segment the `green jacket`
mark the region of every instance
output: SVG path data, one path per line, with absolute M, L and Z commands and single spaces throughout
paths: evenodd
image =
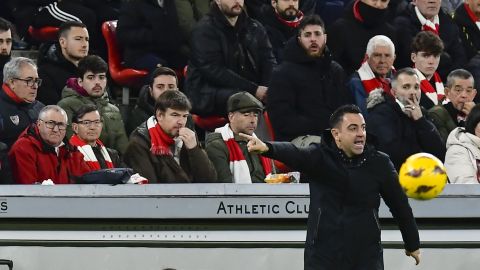
M 443 105 L 437 105 L 433 107 L 428 111 L 428 116 L 439 132 L 443 142 L 446 143 L 448 137 L 451 131 L 457 127 L 457 124 L 456 124 L 447 110 Z
M 229 151 L 220 133 L 209 133 L 206 138 L 206 149 L 208 157 L 212 162 L 217 172 L 218 182 L 234 183 L 233 176 L 230 170 Z M 265 175 L 262 164 L 258 155 L 256 154 L 249 153 L 247 149 L 247 143 L 235 133 L 234 138 L 239 145 L 245 158 L 250 171 L 250 174 L 252 179 L 252 183 L 264 183 Z
M 123 120 L 118 107 L 110 103 L 107 92 L 102 97 L 96 98 L 81 95 L 67 84 L 62 91 L 62 98 L 57 104 L 65 110 L 68 116 L 68 121 L 70 125 L 68 126 L 66 135 L 69 139 L 73 133 L 71 126 L 71 121 L 73 113 L 77 110 L 84 104 L 96 104 L 103 122 L 103 127 L 100 139 L 106 147 L 115 149 L 122 154 L 125 152 L 128 143 Z

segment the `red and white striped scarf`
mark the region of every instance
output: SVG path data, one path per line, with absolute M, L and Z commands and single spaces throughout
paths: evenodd
M 439 35 L 439 18 L 438 14 L 434 16 L 433 22 L 425 18 L 421 13 L 418 8 L 418 7 L 415 6 L 415 10 L 417 17 L 419 20 L 422 26 L 422 31 L 429 31 L 434 33 L 437 35 Z
M 415 71 L 420 80 L 420 86 L 421 90 L 435 105 L 439 105 L 439 101 L 443 101 L 445 97 L 444 86 L 442 81 L 438 73 L 436 71 L 433 76 L 435 83 L 435 87 L 431 85 L 431 83 L 426 78 L 423 74 L 422 72 L 415 68 L 414 69 Z
M 221 134 L 222 138 L 225 142 L 229 153 L 229 164 L 230 170 L 233 176 L 234 183 L 252 183 L 250 172 L 249 168 L 242 151 L 240 147 L 236 141 L 235 141 L 233 132 L 230 128 L 228 122 L 225 126 L 215 129 L 215 132 Z M 263 156 L 259 155 L 260 160 L 265 174 L 266 176 L 272 172 L 272 164 L 271 160 Z M 253 138 L 257 135 L 252 134 Z
M 478 29 L 480 30 L 480 21 L 478 17 L 475 14 L 470 8 L 467 3 L 464 3 L 464 7 L 466 11 L 467 14 L 473 23 L 475 23 Z
M 376 77 L 374 73 L 370 67 L 367 61 L 367 57 L 365 57 L 365 59 L 360 67 L 357 72 L 358 72 L 364 88 L 367 95 L 372 91 L 376 89 L 383 89 L 383 91 L 389 94 L 391 94 L 391 88 L 389 80 Z M 392 69 L 393 71 L 393 66 Z
M 151 116 L 151 117 L 147 119 L 147 126 L 151 141 L 151 146 L 150 151 L 155 155 L 162 155 L 173 156 L 170 146 L 176 142 L 167 134 L 166 134 L 158 123 L 155 116 Z
M 97 159 L 91 145 L 84 142 L 81 138 L 74 134 L 69 141 L 71 145 L 76 146 L 77 148 L 83 155 L 85 163 L 89 166 L 91 170 L 100 170 L 101 168 L 100 164 Z M 103 144 L 98 138 L 95 143 L 100 146 L 100 151 L 105 161 L 107 168 L 115 168 L 105 146 Z
M 278 20 L 285 25 L 291 28 L 297 28 L 300 23 L 303 19 L 304 15 L 302 11 L 299 11 L 296 18 L 294 20 L 290 21 L 284 19 L 280 16 L 276 10 L 275 9 L 275 14 Z

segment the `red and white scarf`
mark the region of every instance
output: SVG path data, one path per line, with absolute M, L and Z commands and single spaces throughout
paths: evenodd
M 419 20 L 422 26 L 422 31 L 429 31 L 434 33 L 437 35 L 439 35 L 439 18 L 438 14 L 434 16 L 433 22 L 425 18 L 421 13 L 418 8 L 418 7 L 415 6 L 415 10 L 417 17 Z
M 391 94 L 391 90 L 390 81 L 387 79 L 380 78 L 376 77 L 374 73 L 370 67 L 367 61 L 366 62 L 367 57 L 365 57 L 365 59 L 362 64 L 358 70 L 359 76 L 362 82 L 364 88 L 367 95 L 372 91 L 376 89 L 383 89 L 383 91 L 389 94 Z M 393 66 L 392 69 L 393 71 Z
M 74 134 L 70 140 L 70 144 L 77 147 L 77 148 L 83 155 L 85 163 L 89 166 L 91 170 L 100 170 L 101 168 L 100 164 L 97 159 L 91 145 L 84 142 L 81 138 Z M 100 146 L 100 151 L 105 161 L 107 168 L 115 168 L 105 146 L 103 144 L 98 138 L 95 143 Z
M 480 30 L 480 21 L 478 17 L 475 14 L 470 8 L 467 3 L 464 3 L 464 7 L 466 11 L 467 14 L 473 23 L 475 23 L 478 29 Z
M 240 147 L 236 141 L 235 141 L 233 132 L 230 128 L 228 122 L 225 126 L 215 129 L 215 132 L 221 134 L 222 138 L 225 142 L 229 152 L 229 164 L 230 170 L 233 176 L 234 183 L 240 183 L 244 184 L 248 183 L 252 183 L 250 172 L 249 168 L 242 151 Z M 266 176 L 272 172 L 272 164 L 271 160 L 265 157 L 259 155 L 260 160 L 265 174 Z M 253 138 L 257 135 L 252 134 Z
M 175 143 L 174 139 L 164 132 L 160 125 L 157 121 L 155 116 L 151 116 L 151 117 L 147 119 L 147 126 L 151 141 L 151 146 L 150 151 L 155 155 L 162 155 L 173 156 L 173 154 L 170 147 Z
M 296 18 L 294 20 L 290 21 L 286 20 L 280 16 L 276 10 L 275 13 L 275 14 L 278 20 L 285 25 L 291 28 L 297 28 L 300 23 L 303 19 L 304 15 L 302 11 L 299 11 Z
M 414 69 L 415 71 L 420 80 L 420 87 L 422 92 L 436 105 L 438 105 L 439 101 L 443 101 L 445 97 L 444 86 L 442 81 L 438 73 L 436 71 L 433 76 L 435 83 L 435 87 L 431 85 L 431 84 L 428 79 L 424 76 L 422 72 L 415 68 Z

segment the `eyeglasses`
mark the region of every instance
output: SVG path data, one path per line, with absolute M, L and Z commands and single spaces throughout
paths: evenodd
M 82 120 L 84 121 L 79 121 L 76 123 L 87 126 L 88 127 L 98 127 L 102 125 L 104 123 L 100 120 L 91 121 L 89 120 Z
M 53 130 L 57 126 L 59 131 L 63 131 L 66 130 L 67 126 L 67 124 L 62 122 L 50 121 L 45 121 L 41 119 L 37 119 L 40 121 L 44 122 L 46 127 Z
M 41 86 L 42 82 L 42 79 L 36 78 L 23 79 L 19 78 L 13 78 L 14 80 L 18 80 L 23 81 L 28 85 L 26 86 L 33 87 L 36 83 L 38 87 Z

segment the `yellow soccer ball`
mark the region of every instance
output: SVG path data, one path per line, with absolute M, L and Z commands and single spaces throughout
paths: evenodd
M 428 200 L 437 197 L 443 190 L 447 182 L 447 176 L 445 167 L 439 159 L 432 155 L 427 153 L 416 153 L 418 154 L 411 155 L 402 165 L 399 172 L 399 179 L 400 183 L 408 197 L 419 200 Z

